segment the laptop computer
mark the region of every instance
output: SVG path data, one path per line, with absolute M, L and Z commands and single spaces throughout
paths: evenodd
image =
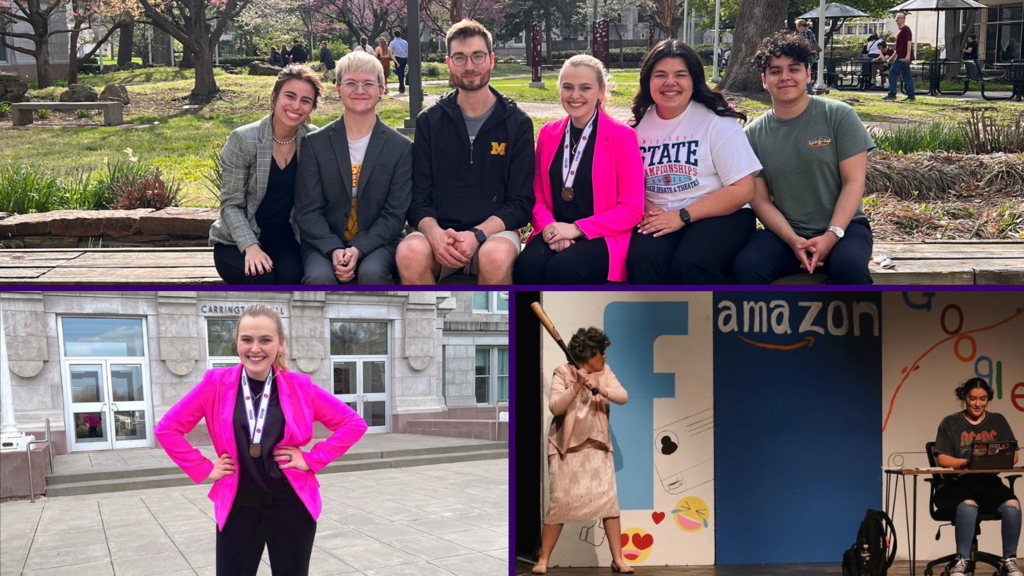
M 978 470 L 1011 469 L 1014 464 L 1014 455 L 1019 447 L 1016 441 L 1002 442 L 985 442 L 977 441 L 972 444 L 968 468 Z

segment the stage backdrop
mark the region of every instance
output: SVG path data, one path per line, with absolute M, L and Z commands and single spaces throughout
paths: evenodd
M 712 297 L 710 293 L 569 293 L 547 292 L 542 295 L 543 306 L 567 342 L 578 327 L 595 326 L 604 330 L 613 344 L 607 351 L 607 362 L 628 392 L 629 402 L 625 406 L 611 405 L 610 424 L 623 533 L 627 541 L 623 552 L 633 565 L 709 565 L 715 562 L 715 517 L 712 355 Z M 566 524 L 551 560 L 553 566 L 609 566 L 611 559 L 602 522 Z M 566 361 L 563 352 L 547 337 L 543 353 L 545 443 L 551 418 L 547 406 L 553 369 Z M 545 509 L 548 500 L 547 459 L 544 455 Z
M 887 465 L 926 469 L 925 442 L 935 441 L 938 425 L 944 417 L 960 410 L 960 404 L 954 395 L 955 386 L 977 375 L 990 381 L 996 396 L 988 406 L 989 411 L 1005 415 L 1020 444 L 1024 439 L 1024 294 L 1017 292 L 969 293 L 893 293 L 883 294 L 885 316 L 882 405 L 883 457 Z M 929 486 L 924 480 L 919 478 L 917 511 L 918 529 L 918 559 L 931 559 L 956 552 L 952 527 L 942 527 L 940 541 L 934 539 L 939 524 L 930 518 L 928 507 Z M 978 548 L 997 554 L 1001 553 L 1000 522 L 987 522 L 983 524 Z M 901 539 L 897 556 L 906 560 L 906 517 L 901 486 L 894 521 Z M 1024 484 L 1018 479 L 1015 494 L 1024 497 Z M 908 488 L 908 502 L 912 506 L 913 479 Z

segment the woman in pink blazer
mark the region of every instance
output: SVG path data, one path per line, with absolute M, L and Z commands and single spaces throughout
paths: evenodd
M 315 473 L 340 456 L 361 438 L 368 426 L 355 411 L 313 382 L 308 375 L 288 371 L 285 361 L 285 341 L 281 318 L 276 311 L 266 305 L 252 305 L 240 315 L 236 332 L 236 342 L 241 366 L 207 370 L 202 381 L 163 416 L 154 434 L 171 459 L 197 484 L 209 478 L 214 481 L 209 496 L 215 503 L 217 575 L 256 575 L 265 544 L 274 575 L 307 575 L 316 526 L 322 505 Z M 184 438 L 204 417 L 219 460 L 212 462 Z M 321 423 L 334 433 L 305 453 L 300 449 L 312 440 L 314 420 Z
M 560 101 L 569 116 L 543 126 L 537 138 L 534 189 L 536 200 L 531 223 L 533 231 L 514 268 L 514 283 L 519 284 L 596 284 L 627 279 L 625 264 L 632 229 L 642 219 L 644 195 L 643 166 L 635 131 L 607 115 L 603 110 L 608 90 L 608 73 L 599 60 L 589 55 L 576 55 L 565 62 L 559 76 Z

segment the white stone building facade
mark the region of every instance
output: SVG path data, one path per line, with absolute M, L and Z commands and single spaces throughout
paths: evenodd
M 499 292 L 454 291 L 329 292 L 165 291 L 86 292 L 44 291 L 5 292 L 0 297 L 6 349 L 4 370 L 9 370 L 9 389 L 1 397 L 12 404 L 15 424 L 20 432 L 39 433 L 48 417 L 57 452 L 156 447 L 152 432 L 158 419 L 199 382 L 207 369 L 239 363 L 232 339 L 236 320 L 243 307 L 260 301 L 281 312 L 288 342 L 287 359 L 290 370 L 303 372 L 362 414 L 372 432 L 405 432 L 410 419 L 446 418 L 450 409 L 493 414 L 495 404 L 508 399 L 508 301 Z M 207 436 L 202 424 L 189 436 L 198 442 Z

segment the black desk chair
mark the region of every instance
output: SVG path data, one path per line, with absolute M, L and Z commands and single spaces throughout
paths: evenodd
M 977 538 L 981 531 L 981 521 L 1001 520 L 1001 516 L 997 513 L 983 513 L 979 511 L 975 528 L 975 533 L 972 542 L 970 558 L 968 558 L 968 575 L 973 575 L 975 571 L 975 564 L 979 562 L 993 566 L 997 572 L 1002 560 L 1001 556 L 979 551 Z M 930 484 L 929 509 L 932 519 L 938 522 L 946 522 L 955 527 L 956 521 L 956 509 L 938 509 L 935 504 L 935 494 L 943 478 L 943 475 L 934 475 L 929 479 L 924 480 Z M 955 553 L 929 562 L 924 572 L 924 576 L 932 576 L 934 567 L 938 565 L 946 565 L 941 572 L 942 576 L 947 576 L 955 558 Z M 925 445 L 930 467 L 935 468 L 939 467 L 934 451 L 935 442 L 929 442 Z M 1012 492 L 1016 480 L 1020 475 L 1007 476 Z M 940 538 L 942 524 L 936 535 L 936 540 Z

